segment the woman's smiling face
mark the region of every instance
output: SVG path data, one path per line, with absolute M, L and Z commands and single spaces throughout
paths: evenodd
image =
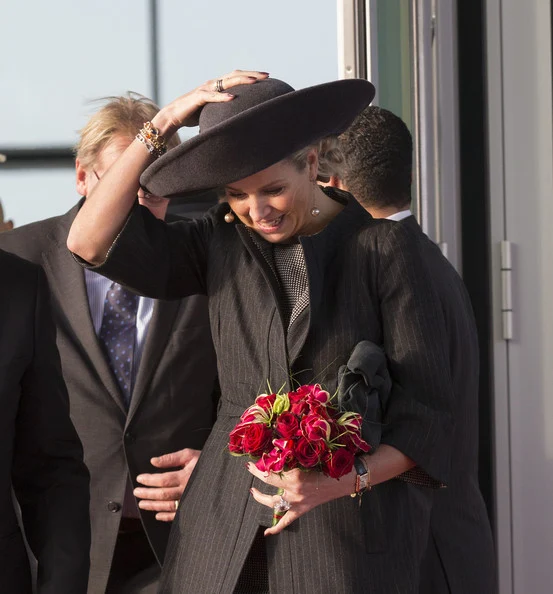
M 230 207 L 242 222 L 268 241 L 274 243 L 286 242 L 300 235 L 306 235 L 313 226 L 313 218 L 310 213 L 313 203 L 314 180 L 317 168 L 317 153 L 315 148 L 307 154 L 307 166 L 301 171 L 291 162 L 284 160 L 253 175 L 225 186 L 225 195 Z

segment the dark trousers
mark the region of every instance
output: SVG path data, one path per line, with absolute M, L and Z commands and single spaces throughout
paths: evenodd
M 160 568 L 155 557 L 141 523 L 139 519 L 123 518 L 121 522 L 120 529 L 116 543 L 107 587 L 106 594 L 147 594 L 156 592 L 160 572 Z

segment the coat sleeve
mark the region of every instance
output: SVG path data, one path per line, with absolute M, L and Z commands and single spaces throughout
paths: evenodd
M 168 300 L 180 298 L 194 294 L 206 294 L 206 277 L 209 243 L 215 218 L 213 212 L 199 220 L 181 220 L 171 223 L 167 223 L 158 219 L 146 208 L 135 204 L 124 226 L 109 250 L 105 261 L 97 266 L 91 266 L 75 255 L 76 260 L 81 264 L 141 294 L 151 298 Z
M 43 270 L 37 267 L 36 285 L 27 289 L 35 291 L 34 310 L 27 314 L 32 321 L 32 353 L 20 382 L 20 397 L 16 423 L 15 444 L 12 480 L 15 495 L 21 508 L 22 521 L 29 544 L 38 562 L 38 594 L 58 594 L 62 592 L 86 593 L 89 567 L 90 531 L 89 506 L 89 473 L 84 463 L 82 446 L 69 416 L 69 399 L 62 375 L 60 360 L 55 340 L 55 328 L 51 315 L 47 283 Z
M 409 457 L 438 484 L 448 482 L 453 421 L 452 416 L 454 393 L 450 373 L 447 336 L 441 307 L 433 285 L 432 278 L 422 254 L 418 238 L 403 225 L 392 224 L 380 250 L 377 284 L 385 350 L 393 384 L 385 413 L 382 442 L 395 447 Z

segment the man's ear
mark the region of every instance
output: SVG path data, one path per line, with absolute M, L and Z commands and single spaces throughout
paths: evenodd
M 86 196 L 88 192 L 88 177 L 87 170 L 81 165 L 80 161 L 77 157 L 75 161 L 76 175 L 76 187 L 78 194 L 82 196 Z

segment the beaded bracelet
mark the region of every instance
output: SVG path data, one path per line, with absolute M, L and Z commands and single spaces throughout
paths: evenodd
M 136 139 L 143 143 L 152 156 L 158 158 L 167 152 L 167 147 L 166 140 L 152 124 L 150 121 L 143 123 L 143 128 L 137 133 Z

